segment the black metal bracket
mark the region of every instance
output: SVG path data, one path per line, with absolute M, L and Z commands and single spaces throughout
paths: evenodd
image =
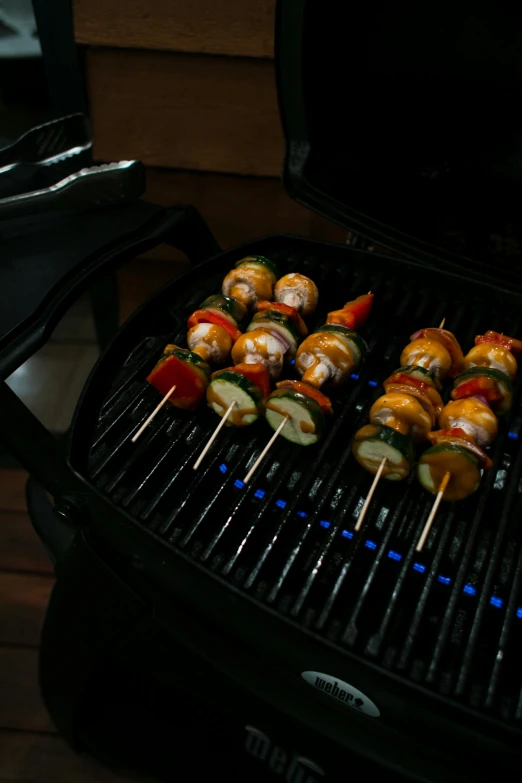
M 14 455 L 21 465 L 43 485 L 50 494 L 56 497 L 74 493 L 76 487 L 80 493 L 83 488 L 68 465 L 64 445 L 55 438 L 10 388 L 5 381 L 0 381 L 0 429 L 2 440 L 6 448 Z

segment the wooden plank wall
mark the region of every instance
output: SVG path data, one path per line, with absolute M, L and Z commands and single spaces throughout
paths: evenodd
M 73 0 L 77 41 L 82 45 L 97 158 L 108 160 L 136 157 L 149 166 L 149 198 L 168 204 L 183 202 L 197 205 L 224 248 L 269 233 L 294 233 L 332 241 L 344 241 L 346 232 L 293 202 L 285 193 L 279 180 L 284 156 L 284 143 L 278 110 L 273 54 L 274 0 L 144 0 Z

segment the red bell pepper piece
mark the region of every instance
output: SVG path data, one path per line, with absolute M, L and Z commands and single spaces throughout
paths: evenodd
M 435 443 L 441 438 L 445 437 L 449 437 L 460 438 L 471 442 L 474 439 L 461 428 L 448 428 L 430 432 L 428 435 L 429 442 Z
M 187 410 L 195 410 L 205 393 L 206 386 L 195 370 L 177 357 L 171 355 L 156 364 L 151 372 L 147 377 L 147 381 L 164 397 L 175 384 L 176 388 L 168 398 L 174 406 Z
M 201 323 L 210 323 L 221 327 L 227 331 L 231 338 L 233 343 L 240 337 L 242 333 L 228 319 L 213 312 L 203 309 L 194 311 L 187 321 L 187 325 L 189 329 Z
M 503 397 L 499 392 L 495 380 L 481 376 L 469 380 L 457 386 L 452 392 L 451 396 L 453 400 L 462 399 L 475 396 L 481 396 L 486 398 L 489 403 L 497 402 Z
M 415 386 L 422 390 L 426 390 L 431 385 L 409 375 L 402 373 L 398 372 L 393 374 L 388 378 L 386 382 L 402 384 Z
M 328 313 L 327 318 L 327 323 L 333 323 L 340 324 L 348 328 L 355 329 L 359 328 L 366 320 L 371 310 L 374 294 L 366 294 L 358 297 L 354 300 L 346 303 L 342 309 Z
M 353 328 L 359 328 L 367 319 L 371 311 L 373 302 L 374 294 L 370 293 L 358 297 L 354 300 L 349 302 L 344 305 L 343 310 L 351 312 L 355 319 L 355 324 Z
M 356 325 L 356 318 L 353 312 L 347 310 L 341 309 L 343 310 L 332 311 L 328 313 L 326 321 L 327 324 L 338 324 L 346 327 L 352 329 L 354 329 Z
M 283 303 L 272 302 L 267 300 L 262 300 L 257 303 L 257 308 L 258 312 L 266 310 L 274 310 L 290 317 L 295 324 L 302 336 L 306 336 L 308 334 L 308 330 L 297 309 Z
M 241 363 L 232 367 L 228 368 L 228 370 L 239 373 L 258 386 L 262 394 L 264 400 L 269 396 L 271 390 L 270 385 L 270 378 L 265 366 L 261 363 L 254 363 L 250 364 L 246 363 Z
M 522 341 L 516 339 L 503 334 L 498 333 L 489 329 L 484 335 L 479 335 L 475 337 L 475 344 L 478 345 L 484 343 L 492 343 L 500 345 L 508 349 L 517 359 L 522 350 Z
M 328 397 L 306 382 L 290 380 L 283 380 L 276 384 L 276 388 L 289 388 L 293 389 L 297 392 L 304 394 L 313 399 L 320 405 L 321 409 L 324 414 L 329 414 L 333 413 L 331 401 Z

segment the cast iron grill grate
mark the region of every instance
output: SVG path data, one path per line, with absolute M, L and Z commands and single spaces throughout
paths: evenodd
M 522 420 L 521 371 L 517 380 L 512 413 L 502 424 L 492 452 L 493 469 L 484 475 L 479 493 L 458 505 L 443 504 L 421 556 L 414 551 L 433 499 L 419 487 L 414 475 L 400 485 L 381 483 L 360 534 L 352 531 L 372 479 L 355 463 L 350 450 L 352 434 L 366 421 L 371 404 L 382 391 L 381 382 L 399 363 L 400 352 L 414 330 L 439 323 L 444 315 L 466 352 L 476 334 L 489 328 L 520 335 L 522 315 L 510 299 L 472 289 L 456 279 L 451 290 L 439 289 L 417 268 L 389 279 L 378 264 L 351 266 L 323 247 L 319 259 L 280 241 L 279 252 L 271 254 L 283 273 L 296 269 L 315 278 L 320 290 L 320 310 L 311 327 L 323 322 L 325 313 L 353 296 L 373 289 L 376 295 L 374 310 L 363 334 L 370 348 L 367 361 L 334 400 L 335 417 L 323 440 L 311 449 L 300 449 L 281 439 L 247 488 L 240 482 L 272 432 L 263 421 L 245 430 L 224 430 L 196 474 L 191 467 L 218 420 L 208 409 L 191 414 L 164 408 L 136 445 L 129 440 L 157 402 L 157 394 L 143 381 L 167 341 L 184 343 L 186 317 L 208 293 L 219 289 L 221 273 L 172 298 L 171 332 L 146 336 L 126 360 L 101 408 L 89 458 L 89 479 L 137 521 L 214 572 L 289 619 L 395 673 L 516 726 L 522 719 L 522 533 L 518 522 L 522 511 L 522 454 L 518 444 Z

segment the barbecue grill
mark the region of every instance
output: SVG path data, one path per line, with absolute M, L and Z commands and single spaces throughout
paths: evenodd
M 159 772 L 169 769 L 202 776 L 221 770 L 232 779 L 341 780 L 353 773 L 431 781 L 489 779 L 520 764 L 522 723 L 522 535 L 521 373 L 516 381 L 513 407 L 491 450 L 493 464 L 475 495 L 457 504 L 442 504 L 422 554 L 414 552 L 433 500 L 411 475 L 403 484 L 380 483 L 360 533 L 353 528 L 372 480 L 351 457 L 351 442 L 413 331 L 445 319 L 465 349 L 488 327 L 519 336 L 522 328 L 518 230 L 514 217 L 521 196 L 515 127 L 483 116 L 474 90 L 502 91 L 512 99 L 520 92 L 506 59 L 498 57 L 485 13 L 482 45 L 464 60 L 458 31 L 469 18 L 454 11 L 449 31 L 443 6 L 427 32 L 412 7 L 390 10 L 338 9 L 327 15 L 319 2 L 280 3 L 277 22 L 278 87 L 287 147 L 284 175 L 287 188 L 297 199 L 357 232 L 358 241 L 347 247 L 286 236 L 266 237 L 217 255 L 212 238 L 192 210 L 165 210 L 142 204 L 105 211 L 106 232 L 115 231 L 111 215 L 119 215 L 118 240 L 103 234 L 86 264 L 86 250 L 77 248 L 64 279 L 47 281 L 45 306 L 9 325 L 0 355 L 4 376 L 36 348 L 70 298 L 102 268 L 166 237 L 188 249 L 194 267 L 143 305 L 122 327 L 91 373 L 75 411 L 67 457 L 3 382 L 1 390 L 1 436 L 56 501 L 55 515 L 34 520 L 57 560 L 57 578 L 42 638 L 41 677 L 44 698 L 58 727 L 75 747 Z M 157 394 L 144 380 L 167 342 L 184 343 L 187 316 L 212 292 L 239 258 L 259 254 L 276 261 L 282 274 L 297 270 L 316 280 L 321 300 L 311 328 L 324 322 L 326 312 L 370 288 L 375 294 L 374 310 L 363 331 L 369 347 L 367 361 L 333 397 L 335 417 L 321 442 L 302 449 L 280 439 L 247 487 L 241 481 L 271 434 L 264 424 L 222 431 L 197 474 L 191 467 L 217 422 L 210 410 L 163 409 L 135 445 L 130 439 L 157 404 Z M 351 84 L 352 125 L 342 121 L 345 78 L 357 70 L 361 83 Z M 509 40 L 514 21 L 498 10 L 494 28 Z M 345 38 L 348 23 L 362 34 L 347 48 Z M 71 217 L 87 232 L 94 214 Z M 438 53 L 440 26 L 444 33 L 444 60 Z M 433 100 L 440 100 L 440 113 L 433 118 Z

